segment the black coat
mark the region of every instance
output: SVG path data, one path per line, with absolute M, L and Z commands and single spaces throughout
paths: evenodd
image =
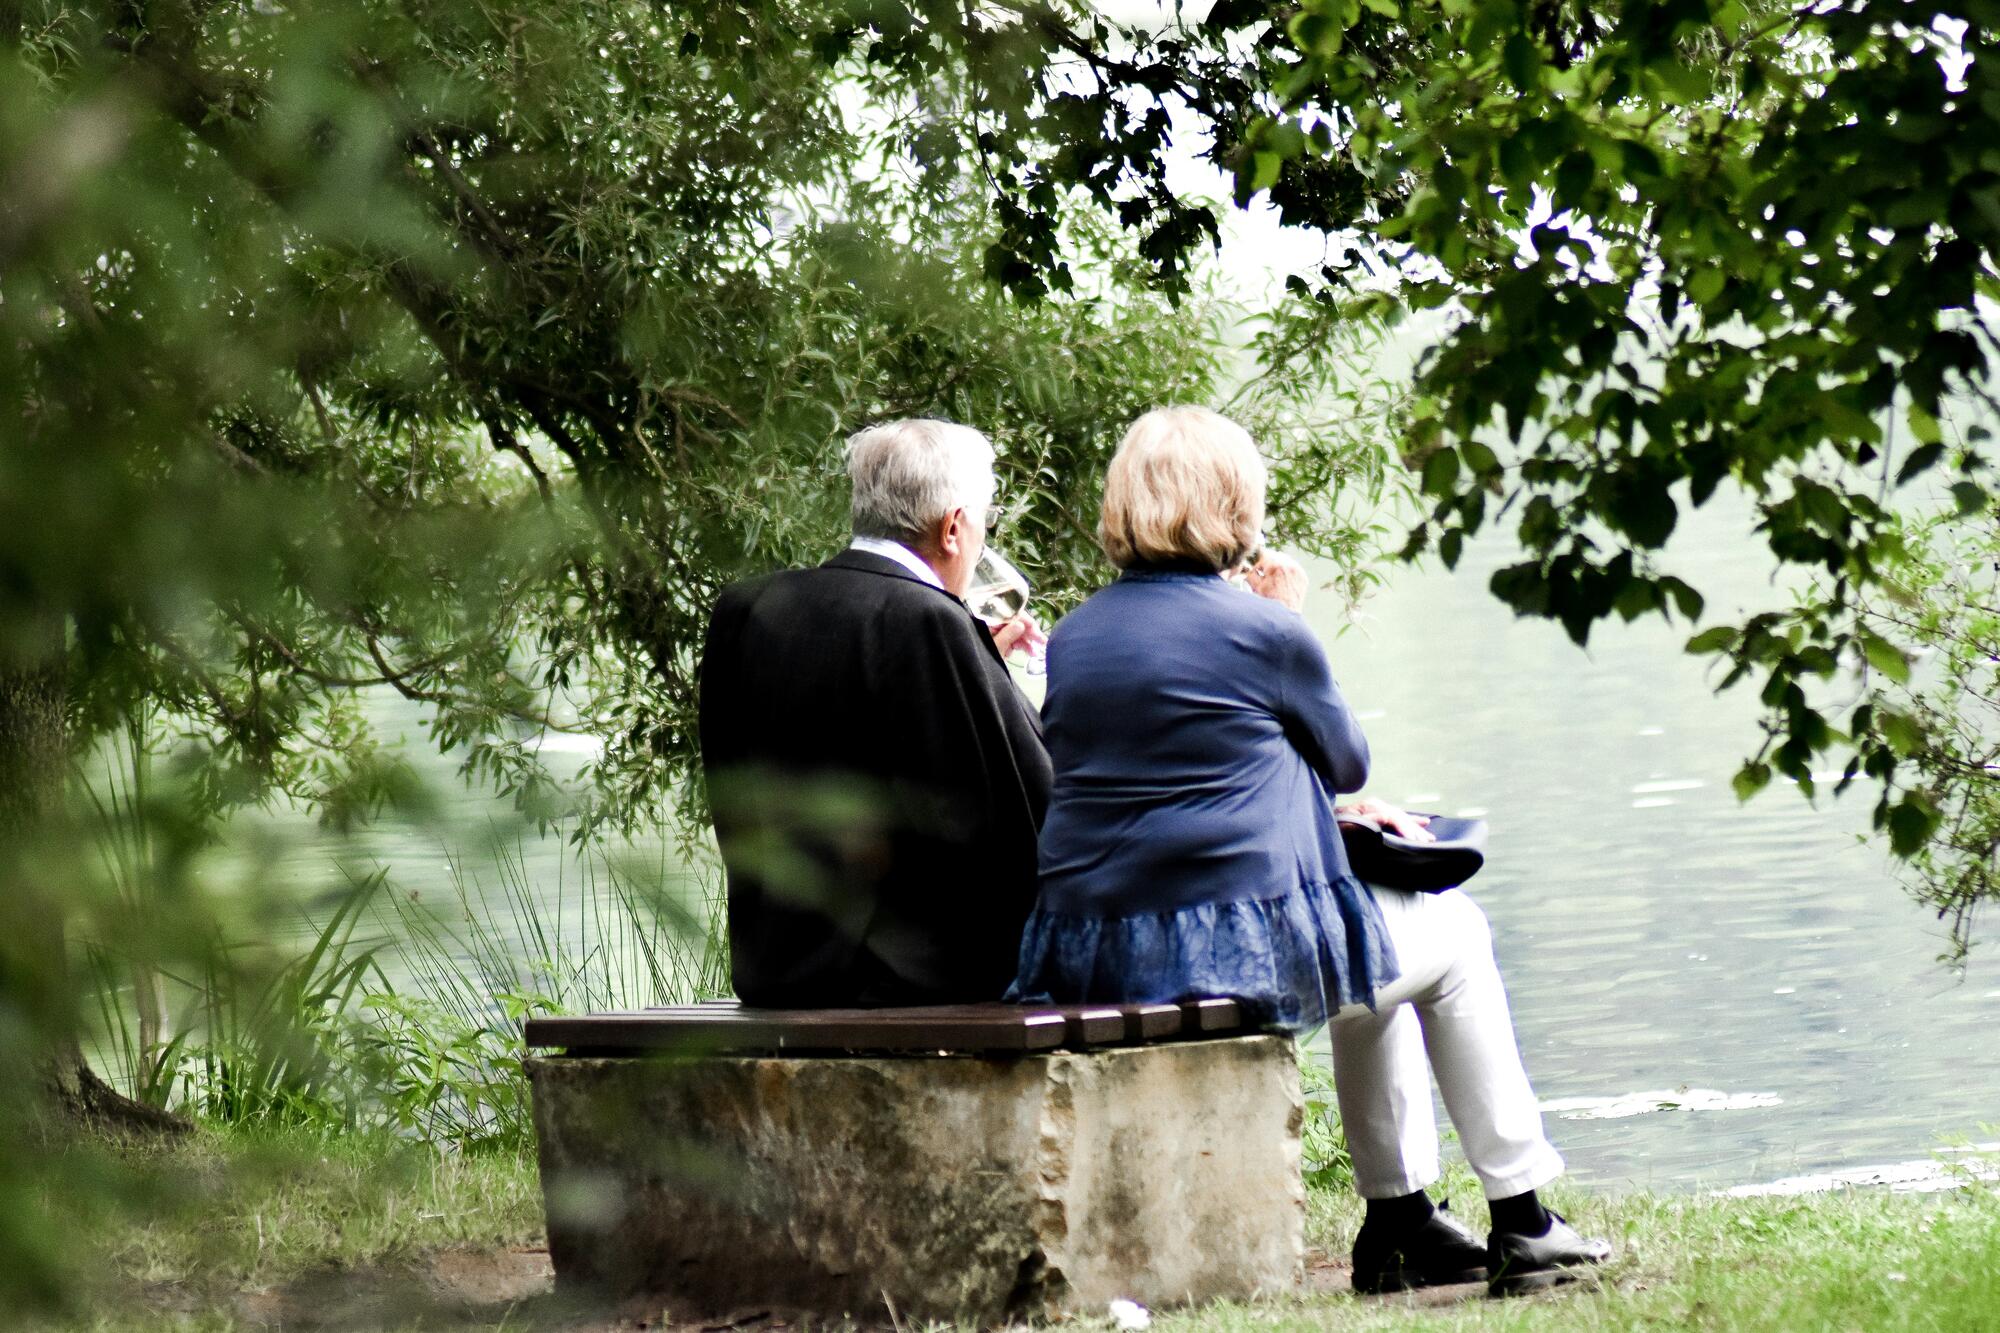
M 727 880 L 734 986 L 746 1003 L 776 1006 L 933 1003 L 998 999 L 1015 972 L 1023 923 L 1035 897 L 1037 832 L 1049 798 L 1051 771 L 1036 715 L 1012 682 L 987 630 L 961 601 L 882 556 L 849 550 L 816 569 L 780 572 L 726 588 L 711 618 L 701 665 L 700 729 L 705 773 Z

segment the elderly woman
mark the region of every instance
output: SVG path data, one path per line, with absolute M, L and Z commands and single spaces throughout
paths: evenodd
M 1056 778 L 1039 846 L 1040 894 L 1025 935 L 1014 996 L 1068 1002 L 1156 1002 L 1215 995 L 1237 996 L 1272 1027 L 1293 1032 L 1329 1025 L 1341 1116 L 1367 1212 L 1353 1250 L 1355 1288 L 1375 1292 L 1486 1278 L 1497 1294 L 1550 1286 L 1609 1256 L 1604 1242 L 1584 1239 L 1540 1203 L 1535 1191 L 1561 1172 L 1520 1060 L 1484 914 L 1463 892 L 1416 893 L 1365 886 L 1349 870 L 1338 821 L 1366 817 L 1420 838 L 1422 821 L 1375 801 L 1336 806 L 1336 793 L 1360 791 L 1368 775 L 1368 747 L 1301 615 L 1305 576 L 1294 562 L 1266 558 L 1251 566 L 1263 519 L 1266 470 L 1246 432 L 1213 411 L 1185 407 L 1154 410 L 1132 426 L 1109 468 L 1098 536 L 1122 575 L 1063 620 L 1050 637 L 1044 728 Z M 1424 1193 L 1440 1173 L 1426 1059 L 1491 1206 L 1492 1230 L 1486 1247 Z

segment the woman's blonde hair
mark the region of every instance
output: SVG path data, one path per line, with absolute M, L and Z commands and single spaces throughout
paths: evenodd
M 1108 469 L 1097 536 L 1111 561 L 1120 568 L 1159 563 L 1197 563 L 1221 572 L 1255 555 L 1264 516 L 1267 469 L 1247 431 L 1229 419 L 1204 407 L 1180 406 L 1156 409 L 1139 418 L 1127 432 Z

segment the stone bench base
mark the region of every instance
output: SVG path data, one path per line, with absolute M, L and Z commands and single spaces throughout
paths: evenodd
M 529 1060 L 552 1260 L 563 1288 L 662 1295 L 689 1313 L 768 1309 L 988 1323 L 1102 1310 L 1115 1297 L 1158 1306 L 1290 1291 L 1303 1263 L 1304 1196 L 1300 1173 L 1301 1094 L 1292 1043 L 1283 1037 L 1252 1036 L 1024 1057 L 552 1058 Z

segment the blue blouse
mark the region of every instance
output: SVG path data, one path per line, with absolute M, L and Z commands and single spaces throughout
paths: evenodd
M 1197 994 L 1235 994 L 1250 1001 L 1281 1027 L 1310 1026 L 1344 1003 L 1364 1003 L 1397 972 L 1378 908 L 1351 874 L 1334 814 L 1335 793 L 1359 790 L 1369 772 L 1367 742 L 1337 688 L 1324 652 L 1300 615 L 1206 573 L 1134 571 L 1094 594 L 1051 633 L 1043 723 L 1056 780 L 1039 844 L 1040 893 L 1024 942 L 1016 995 L 1079 1002 L 1170 1000 Z

